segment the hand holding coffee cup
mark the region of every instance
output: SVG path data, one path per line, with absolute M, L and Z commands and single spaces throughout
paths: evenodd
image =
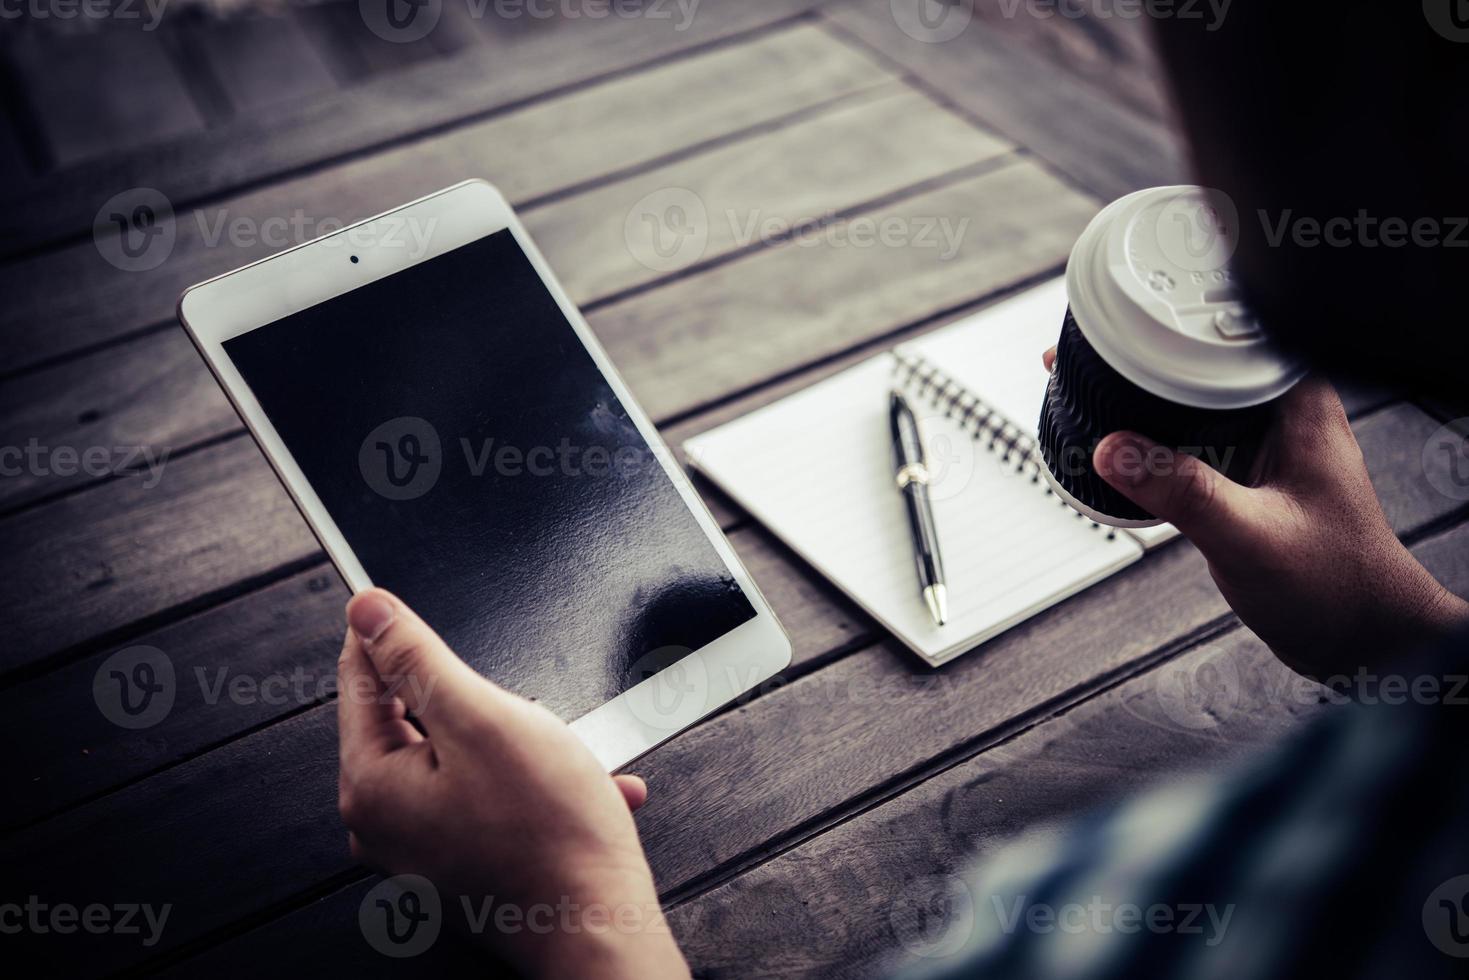
M 1039 424 L 1040 445 L 1051 487 L 1069 504 L 1101 524 L 1144 528 L 1164 521 L 1118 491 L 1094 469 L 1093 453 L 1104 437 L 1117 430 L 1145 433 L 1156 445 L 1132 454 L 1111 454 L 1118 466 L 1153 468 L 1177 466 L 1178 454 L 1194 457 L 1240 483 L 1247 481 L 1273 416 L 1273 404 L 1301 378 L 1303 369 L 1272 346 L 1239 297 L 1228 266 L 1235 243 L 1235 220 L 1224 198 L 1198 187 L 1178 186 L 1142 190 L 1110 204 L 1091 222 L 1074 247 L 1067 268 L 1068 307 Z
M 1068 265 L 1069 308 L 1056 350 L 1041 419 L 1042 471 L 1062 498 L 1100 522 L 1126 527 L 1173 521 L 1205 555 L 1211 575 L 1233 610 L 1292 669 L 1317 679 L 1383 666 L 1403 652 L 1440 640 L 1469 624 L 1469 604 L 1440 585 L 1396 537 L 1383 514 L 1341 402 L 1324 378 L 1301 378 L 1302 370 L 1272 348 L 1237 301 L 1227 266 L 1234 243 L 1230 218 L 1200 188 L 1178 187 L 1145 191 L 1122 199 L 1099 214 L 1079 240 Z

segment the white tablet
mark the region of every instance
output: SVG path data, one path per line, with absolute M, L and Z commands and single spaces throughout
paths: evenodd
M 619 767 L 788 665 L 790 642 L 721 532 L 503 198 L 487 183 L 472 180 L 186 290 L 179 302 L 179 318 L 345 580 L 354 591 L 381 585 L 406 600 L 476 670 L 563 716 L 609 770 Z

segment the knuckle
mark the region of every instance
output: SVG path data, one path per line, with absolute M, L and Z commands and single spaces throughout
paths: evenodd
M 391 632 L 377 644 L 373 657 L 381 677 L 386 681 L 413 675 L 417 672 L 424 659 L 423 645 L 413 636 L 395 636 Z
M 1168 496 L 1168 510 L 1177 519 L 1189 520 L 1197 518 L 1209 512 L 1213 507 L 1216 495 L 1216 482 L 1197 466 L 1190 466 L 1185 469 L 1171 485 Z
M 376 809 L 371 783 L 359 777 L 350 777 L 345 772 L 339 783 L 338 810 L 344 824 L 351 830 L 361 830 Z
M 339 814 L 344 824 L 350 828 L 359 827 L 363 809 L 360 800 L 360 794 L 345 783 L 339 790 L 338 805 Z

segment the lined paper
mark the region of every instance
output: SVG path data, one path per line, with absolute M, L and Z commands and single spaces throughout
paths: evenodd
M 887 353 L 685 443 L 688 460 L 926 661 L 938 665 L 1137 560 L 1144 549 L 1131 535 L 1094 526 L 1051 495 L 1032 467 L 1020 469 L 926 400 L 910 396 L 924 435 L 932 479 L 930 487 L 948 580 L 951 621 L 941 629 L 933 624 L 920 598 L 906 513 L 895 480 L 886 412 L 895 359 Z M 1023 430 L 1033 435 L 1045 381 L 1039 353 L 1055 339 L 1066 303 L 1058 280 L 902 347 L 940 368 Z

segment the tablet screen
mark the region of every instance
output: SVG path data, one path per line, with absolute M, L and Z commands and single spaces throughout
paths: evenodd
M 229 340 L 222 345 L 373 582 L 401 596 L 475 669 L 570 720 L 600 705 L 667 664 L 714 641 L 756 613 L 510 232 L 503 231 Z

